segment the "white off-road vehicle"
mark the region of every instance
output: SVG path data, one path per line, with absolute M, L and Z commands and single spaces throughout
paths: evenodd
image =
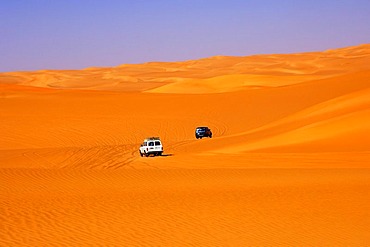
M 159 137 L 152 137 L 144 139 L 144 141 L 141 145 L 139 149 L 140 154 L 141 156 L 145 156 L 147 157 L 152 154 L 155 156 L 160 155 L 158 156 L 162 155 L 163 151 L 163 147 L 161 141 Z

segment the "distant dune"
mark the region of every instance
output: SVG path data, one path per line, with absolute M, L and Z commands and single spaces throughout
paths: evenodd
M 87 68 L 83 70 L 49 70 L 0 73 L 0 225 L 0 246 L 81 246 L 101 245 L 124 246 L 249 246 L 366 246 L 370 241 L 370 223 L 368 193 L 370 186 L 370 44 L 318 52 L 260 55 L 242 57 L 222 56 L 179 62 L 156 62 L 122 65 L 110 68 Z M 144 158 L 139 155 L 138 149 L 143 139 L 149 136 L 161 136 L 165 156 Z M 213 132 L 213 138 L 195 139 L 194 132 L 196 126 L 209 126 Z
M 370 69 L 368 62 L 370 51 L 370 44 L 320 52 L 314 52 L 294 54 L 260 55 L 243 57 L 219 56 L 196 60 L 180 62 L 153 62 L 142 64 L 131 64 L 108 68 L 89 68 L 77 71 L 49 70 L 26 72 L 12 72 L 0 74 L 0 79 L 2 83 L 61 89 L 76 89 L 122 91 L 173 93 L 212 93 L 236 91 L 250 88 L 268 86 L 273 87 L 289 85 L 361 71 L 365 71 Z

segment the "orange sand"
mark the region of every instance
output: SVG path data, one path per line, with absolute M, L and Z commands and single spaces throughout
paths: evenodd
M 51 71 L 0 73 L 0 246 L 256 246 L 368 246 L 370 240 L 370 44 L 358 46 L 320 52 L 242 57 L 218 57 L 174 63 L 151 63 L 104 68 L 90 68 L 78 71 Z M 140 158 L 138 148 L 143 139 L 149 136 L 161 136 L 166 155 L 160 157 Z M 195 126 L 210 126 L 215 138 L 198 140 L 194 136 Z

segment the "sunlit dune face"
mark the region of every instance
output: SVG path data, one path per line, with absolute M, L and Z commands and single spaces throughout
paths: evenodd
M 0 74 L 0 213 L 0 245 L 13 246 L 65 245 L 69 246 L 96 245 L 141 246 L 145 245 L 176 246 L 180 245 L 213 246 L 276 245 L 301 246 L 340 245 L 366 246 L 370 240 L 368 235 L 370 222 L 368 196 L 370 174 L 370 44 L 360 46 L 312 53 L 264 55 L 244 57 L 216 57 L 182 62 L 123 65 L 112 68 L 90 68 L 78 71 L 52 71 L 12 72 Z M 144 139 L 152 136 L 160 136 L 164 149 L 164 156 L 140 157 L 139 148 Z M 212 138 L 195 139 L 195 129 L 199 126 L 208 126 L 213 132 Z

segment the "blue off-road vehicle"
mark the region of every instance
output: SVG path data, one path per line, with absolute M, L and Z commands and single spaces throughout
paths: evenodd
M 207 127 L 197 127 L 195 131 L 195 136 L 197 139 L 201 138 L 206 137 L 212 138 L 212 133 L 211 129 L 210 129 Z

